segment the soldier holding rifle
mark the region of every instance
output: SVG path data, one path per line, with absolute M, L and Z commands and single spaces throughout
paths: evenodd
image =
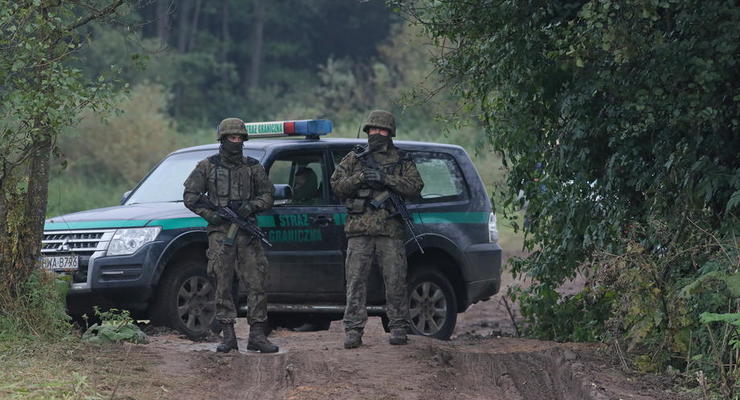
M 263 241 L 268 244 L 256 225 L 254 214 L 272 208 L 274 188 L 261 164 L 257 160 L 243 155 L 243 144 L 248 138 L 244 122 L 237 118 L 226 118 L 219 124 L 217 136 L 221 144 L 218 154 L 200 161 L 185 182 L 184 199 L 185 206 L 206 220 L 209 246 L 207 250 L 208 274 L 216 280 L 216 319 L 223 325 L 223 342 L 217 346 L 217 352 L 227 352 L 238 349 L 234 326 L 236 315 L 236 305 L 231 293 L 235 274 L 248 288 L 248 321 L 250 328 L 247 349 L 267 353 L 278 352 L 278 347 L 268 341 L 265 334 L 267 326 L 267 300 L 265 292 L 265 281 L 268 264 L 262 246 Z
M 363 332 L 367 319 L 366 302 L 368 273 L 375 258 L 379 263 L 386 289 L 386 308 L 391 334 L 389 341 L 392 345 L 406 344 L 409 322 L 406 280 L 407 265 L 403 241 L 404 229 L 412 226 L 410 220 L 403 221 L 402 215 L 408 217 L 408 213 L 398 208 L 406 206 L 395 197 L 391 202 L 391 195 L 412 198 L 420 194 L 424 184 L 411 157 L 393 145 L 396 129 L 394 116 L 388 111 L 373 110 L 361 129 L 368 135 L 368 147 L 362 151 L 351 152 L 341 161 L 331 178 L 331 186 L 336 194 L 349 209 L 345 229 L 348 242 L 346 263 L 347 297 L 344 318 L 345 337 L 344 348 L 355 348 L 361 345 Z

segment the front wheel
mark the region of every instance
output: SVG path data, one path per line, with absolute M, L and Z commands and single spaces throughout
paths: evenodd
M 410 326 L 413 334 L 432 337 L 443 340 L 449 339 L 455 328 L 457 316 L 457 307 L 454 289 L 447 278 L 441 273 L 435 270 L 416 270 L 409 281 L 409 300 Z
M 152 319 L 154 324 L 168 326 L 181 332 L 192 339 L 199 339 L 205 336 L 213 323 L 215 316 L 215 284 L 207 277 L 204 263 L 196 260 L 190 260 L 171 266 L 162 278 L 153 308 Z

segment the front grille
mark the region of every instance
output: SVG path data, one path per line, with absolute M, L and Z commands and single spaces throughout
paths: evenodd
M 79 269 L 72 273 L 72 283 L 82 283 L 87 282 L 88 269 L 91 257 L 97 252 L 102 252 L 106 251 L 108 247 L 115 230 L 90 230 L 80 231 L 76 230 L 74 231 L 46 231 L 43 236 L 41 252 L 43 256 L 54 256 L 75 255 L 79 256 Z
M 89 256 L 98 251 L 105 251 L 115 230 L 91 230 L 89 231 L 46 231 L 43 238 L 41 251 L 43 255 L 67 255 L 72 254 Z

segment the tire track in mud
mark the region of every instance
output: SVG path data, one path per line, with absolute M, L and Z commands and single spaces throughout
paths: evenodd
M 281 347 L 281 353 L 264 355 L 244 351 L 221 354 L 214 352 L 215 343 L 193 343 L 183 339 L 154 337 L 151 347 L 164 359 L 160 366 L 163 373 L 179 375 L 179 380 L 188 382 L 169 394 L 176 399 L 281 399 L 298 400 L 329 399 L 446 400 L 450 399 L 501 400 L 603 400 L 608 399 L 665 400 L 684 399 L 666 393 L 653 386 L 629 383 L 625 377 L 609 369 L 593 351 L 594 345 L 568 344 L 511 338 L 462 338 L 447 342 L 412 336 L 408 346 L 390 346 L 379 324 L 369 326 L 361 348 L 349 350 L 342 349 L 343 334 L 340 327 L 333 325 L 331 331 L 306 333 L 279 331 L 270 339 Z M 239 340 L 240 348 L 246 349 L 246 339 Z

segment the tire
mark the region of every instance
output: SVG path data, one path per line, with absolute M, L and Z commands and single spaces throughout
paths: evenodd
M 164 325 L 179 331 L 192 340 L 198 340 L 203 338 L 211 328 L 215 317 L 215 284 L 207 277 L 204 261 L 192 260 L 187 260 L 169 267 L 159 284 L 155 302 L 153 306 L 152 321 L 155 325 Z
M 409 280 L 409 302 L 410 324 L 412 334 L 431 337 L 443 340 L 449 339 L 453 332 L 456 325 L 457 313 L 457 308 L 455 292 L 448 279 L 441 273 L 435 270 L 416 269 Z

